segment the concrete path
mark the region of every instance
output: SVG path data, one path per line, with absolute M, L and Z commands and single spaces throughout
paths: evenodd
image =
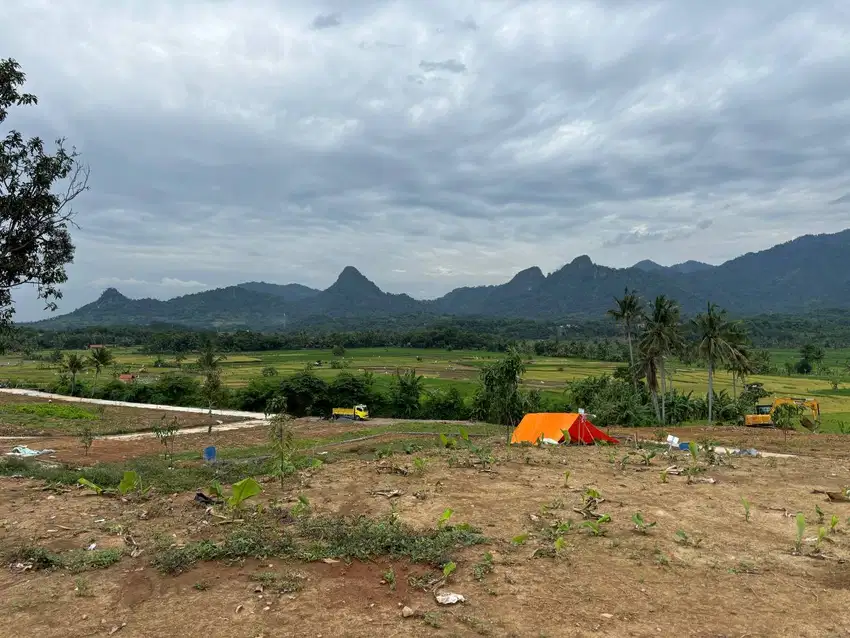
M 0 388 L 0 393 L 41 398 L 46 399 L 60 400 L 66 402 L 73 402 L 154 410 L 202 414 L 207 414 L 210 410 L 203 408 L 174 406 L 137 403 L 68 396 L 48 393 L 26 389 Z M 258 420 L 264 420 L 266 416 L 262 413 L 232 410 L 223 410 L 213 409 L 211 415 L 237 417 Z M 221 429 L 220 425 L 215 429 Z

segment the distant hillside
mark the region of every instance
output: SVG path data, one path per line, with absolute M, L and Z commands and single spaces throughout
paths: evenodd
M 39 322 L 33 325 L 48 329 L 101 325 L 146 325 L 154 323 L 180 324 L 192 327 L 226 329 L 245 328 L 263 330 L 311 324 L 333 325 L 373 319 L 385 326 L 404 319 L 405 324 L 439 316 L 471 316 L 536 319 L 599 319 L 626 287 L 636 291 L 646 300 L 662 293 L 677 300 L 686 315 L 700 312 L 710 300 L 741 317 L 772 313 L 796 314 L 827 309 L 850 310 L 850 269 L 847 264 L 850 253 L 850 230 L 830 235 L 805 236 L 757 253 L 750 253 L 716 266 L 690 261 L 668 267 L 646 260 L 624 270 L 595 264 L 585 254 L 546 276 L 537 266 L 523 270 L 502 285 L 457 288 L 439 299 L 422 302 L 404 294 L 387 294 L 353 267 L 345 267 L 334 284 L 322 292 L 297 284 L 280 285 L 255 281 L 162 301 L 151 299 L 130 300 L 114 289 L 107 289 L 98 300 L 67 314 Z
M 712 265 L 697 261 L 691 260 L 678 264 L 667 267 L 661 265 L 651 260 L 642 260 L 631 267 L 646 272 L 669 272 L 685 274 L 707 270 L 714 268 Z

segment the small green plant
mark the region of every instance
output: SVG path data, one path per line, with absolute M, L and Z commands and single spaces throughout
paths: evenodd
M 446 563 L 443 567 L 442 572 L 444 580 L 448 581 L 449 577 L 456 571 L 457 567 L 455 562 L 450 561 Z
M 527 541 L 530 535 L 527 533 L 523 533 L 512 538 L 511 543 L 516 546 L 520 546 L 524 545 Z
M 423 622 L 427 625 L 433 628 L 440 628 L 442 625 L 442 618 L 440 613 L 438 612 L 429 611 L 424 613 L 423 618 Z
M 158 425 L 153 426 L 153 432 L 158 441 L 162 444 L 165 449 L 165 456 L 173 463 L 174 447 L 175 440 L 179 429 L 179 421 L 175 415 L 170 421 L 165 414 L 163 414 Z
M 304 576 L 300 574 L 271 572 L 267 571 L 258 573 L 251 576 L 251 580 L 262 585 L 264 589 L 280 594 L 286 594 L 298 592 L 303 588 Z
M 750 523 L 750 502 L 744 497 L 742 497 L 741 500 L 744 510 L 745 521 Z
M 641 458 L 642 463 L 646 466 L 650 466 L 652 460 L 656 455 L 656 450 L 649 450 L 643 449 L 639 451 Z
M 394 569 L 391 565 L 387 571 L 383 573 L 383 580 L 388 584 L 391 591 L 394 591 L 396 588 L 396 577 Z
M 493 571 L 493 556 L 490 552 L 486 552 L 480 561 L 474 564 L 472 569 L 474 578 L 478 581 L 483 580 L 485 576 Z
M 415 457 L 413 460 L 413 468 L 415 473 L 421 475 L 425 473 L 427 465 L 427 460 L 423 458 L 419 457 Z
M 308 498 L 302 494 L 298 494 L 298 501 L 291 510 L 291 514 L 297 517 L 309 512 L 310 508 L 310 502 Z
M 802 542 L 806 527 L 806 520 L 803 513 L 798 513 L 795 520 L 796 524 L 795 553 L 800 554 L 802 551 Z
M 562 553 L 566 545 L 566 543 L 563 536 L 558 536 L 554 542 L 554 549 L 556 554 L 559 555 Z
M 87 425 L 82 428 L 80 435 L 80 441 L 84 449 L 84 453 L 87 457 L 94 440 L 94 436 L 92 428 Z
M 118 486 L 118 491 L 120 495 L 125 496 L 133 492 L 135 492 L 144 497 L 150 490 L 150 485 L 148 488 L 144 488 L 142 482 L 141 475 L 135 471 L 125 471 L 121 481 Z
M 225 496 L 221 485 L 218 480 L 212 480 L 209 486 L 209 491 L 210 489 L 211 494 L 221 499 Z
M 205 591 L 209 589 L 209 584 L 205 581 L 198 581 L 193 584 L 193 588 L 198 591 Z
M 657 522 L 649 522 L 645 521 L 641 513 L 636 511 L 631 518 L 632 521 L 635 526 L 635 530 L 641 533 L 646 533 L 652 528 L 656 526 Z
M 668 469 L 665 468 L 665 469 L 660 472 L 660 482 L 665 485 L 668 481 L 668 473 L 669 475 Z
M 695 547 L 699 547 L 702 542 L 702 538 L 691 538 L 684 530 L 680 529 L 675 532 L 676 542 L 683 545 Z
M 438 519 L 437 528 L 441 529 L 447 525 L 450 519 L 453 514 L 453 510 L 450 508 L 446 508 Z
M 294 436 L 291 426 L 292 417 L 286 411 L 286 402 L 285 397 L 276 397 L 270 400 L 264 412 L 269 423 L 268 436 L 272 448 L 271 469 L 271 474 L 278 477 L 281 487 L 283 487 L 285 478 L 295 472 L 296 468 L 292 460 L 294 453 Z
M 442 433 L 439 434 L 439 439 L 443 448 L 453 449 L 457 447 L 457 441 L 455 438 L 451 438 Z
M 824 522 L 825 515 L 821 508 L 816 503 L 815 508 L 815 510 L 818 524 L 823 524 Z
M 100 495 L 104 494 L 105 490 L 101 487 L 89 480 L 81 477 L 77 480 L 79 484 L 93 491 L 97 494 Z
M 250 477 L 233 484 L 231 496 L 227 498 L 227 505 L 233 509 L 238 509 L 244 501 L 261 493 L 262 489 L 258 482 L 254 479 Z
M 609 514 L 604 514 L 595 519 L 586 520 L 582 522 L 581 527 L 587 529 L 591 535 L 597 537 L 605 535 L 607 531 L 604 526 L 604 524 L 608 523 L 612 520 Z
M 81 576 L 74 579 L 75 585 L 74 592 L 77 597 L 89 597 L 93 596 L 90 583 L 87 578 Z
M 829 533 L 832 534 L 837 531 L 837 526 L 840 520 L 838 515 L 833 514 L 830 521 Z
M 823 540 L 827 537 L 827 530 L 823 527 L 819 527 L 814 550 L 816 553 L 820 553 Z
M 569 488 L 569 480 L 571 475 L 571 471 L 567 469 L 564 473 L 564 486 L 565 488 Z

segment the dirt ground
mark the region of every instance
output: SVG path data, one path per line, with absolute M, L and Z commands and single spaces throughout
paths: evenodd
M 60 571 L 0 571 L 0 605 L 4 618 L 0 635 L 77 636 L 227 636 L 510 636 L 514 637 L 599 636 L 787 636 L 819 638 L 850 635 L 846 603 L 850 589 L 850 503 L 832 503 L 812 489 L 839 491 L 850 484 L 849 438 L 811 436 L 797 446 L 812 453 L 799 459 L 737 458 L 698 474 L 717 482 L 688 484 L 684 476 L 660 477 L 665 466 L 689 462 L 684 452 L 671 459 L 658 456 L 646 467 L 635 458 L 623 466 L 619 461 L 629 448 L 503 449 L 494 441 L 495 463 L 489 471 L 463 466 L 469 453 L 447 450 L 429 452 L 423 470 L 405 475 L 385 472 L 394 466 L 412 469 L 412 457 L 402 455 L 376 461 L 351 459 L 331 463 L 289 482 L 284 490 L 275 482 L 265 482 L 261 502 L 308 496 L 315 513 L 378 516 L 395 511 L 402 520 L 418 528 L 434 528 L 447 507 L 454 511 L 450 521 L 478 526 L 490 539 L 488 544 L 460 550 L 457 569 L 445 589 L 465 595 L 467 601 L 448 608 L 437 604 L 432 595 L 408 584 L 408 576 L 426 573 L 427 567 L 395 562 L 396 589 L 382 581 L 391 564 L 382 558 L 370 563 L 282 563 L 276 560 L 202 564 L 178 576 L 161 575 L 149 563 L 154 538 L 167 534 L 177 543 L 224 534 L 227 530 L 192 502 L 192 494 L 160 495 L 143 502 L 95 496 L 77 489 L 51 490 L 26 479 L 0 478 L 0 548 L 38 545 L 62 552 L 96 543 L 99 548 L 122 547 L 126 554 L 115 566 L 78 575 Z M 293 571 L 307 577 L 302 592 L 281 595 L 256 591 L 250 575 L 272 569 Z M 588 487 L 596 489 L 604 499 L 596 509 L 611 516 L 603 536 L 591 536 L 576 512 Z M 749 441 L 762 448 L 781 443 L 772 432 L 731 430 L 711 429 L 711 438 L 721 444 Z M 220 445 L 254 445 L 265 433 L 241 431 L 221 433 Z M 557 554 L 546 528 L 569 518 L 573 524 Z M 795 513 L 803 511 L 808 522 L 801 556 L 794 553 Z M 477 581 L 472 572 L 486 551 L 493 555 L 494 570 Z M 838 527 L 814 550 L 819 526 L 827 528 L 833 514 L 838 516 Z M 637 532 L 631 518 L 636 511 L 655 525 L 645 533 Z M 136 455 L 158 443 L 135 441 L 120 454 Z M 745 520 L 742 498 L 751 502 L 750 521 Z M 401 616 L 404 604 L 415 610 L 411 618 Z M 824 512 L 824 523 L 818 523 L 816 505 Z M 703 433 L 689 431 L 687 437 L 698 440 Z M 400 492 L 389 498 L 373 491 Z M 179 445 L 195 445 L 190 435 Z M 129 555 L 134 542 L 142 553 Z

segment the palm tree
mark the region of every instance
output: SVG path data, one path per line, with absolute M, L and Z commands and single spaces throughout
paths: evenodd
M 740 329 L 738 334 L 734 335 L 736 341 L 733 345 L 735 350 L 731 359 L 727 362 L 726 367 L 727 371 L 731 373 L 733 386 L 733 397 L 737 400 L 737 381 L 740 380 L 743 386 L 746 377 L 755 372 L 755 367 L 751 357 L 751 353 L 746 344 L 747 340 L 746 336 Z
M 660 419 L 662 424 L 666 424 L 666 407 L 667 379 L 665 362 L 668 357 L 682 350 L 684 343 L 680 330 L 680 313 L 678 305 L 664 295 L 659 295 L 655 300 L 646 319 L 646 324 L 639 343 L 639 350 L 642 354 L 644 360 L 654 359 L 654 366 L 660 379 L 661 399 Z
M 706 362 L 708 370 L 708 424 L 712 424 L 713 392 L 713 377 L 716 367 L 734 360 L 741 352 L 737 349 L 741 344 L 743 332 L 739 325 L 728 320 L 726 311 L 719 308 L 716 304 L 708 303 L 706 312 L 698 314 L 692 321 L 693 328 L 697 336 L 697 352 L 701 359 Z
M 95 388 L 96 386 L 99 375 L 104 367 L 111 365 L 114 361 L 114 357 L 111 351 L 104 347 L 91 350 L 88 357 L 89 363 L 95 367 Z M 92 395 L 94 392 L 94 386 L 92 389 Z
M 76 385 L 76 380 L 77 374 L 84 370 L 86 363 L 83 357 L 75 353 L 70 353 L 64 360 L 61 366 L 62 371 L 71 375 L 71 395 L 75 395 Z
M 639 375 L 645 378 L 647 387 L 650 391 L 650 395 L 656 417 L 656 422 L 661 424 L 661 414 L 658 399 L 659 382 L 658 373 L 658 360 L 654 353 L 638 348 L 638 360 L 632 372 L 637 380 Z
M 640 300 L 635 291 L 630 292 L 627 287 L 624 292 L 624 296 L 620 299 L 614 298 L 616 307 L 607 311 L 608 315 L 618 322 L 623 322 L 629 348 L 630 364 L 633 369 L 635 364 L 632 342 L 632 327 L 633 323 L 641 318 L 643 314 L 641 307 Z

